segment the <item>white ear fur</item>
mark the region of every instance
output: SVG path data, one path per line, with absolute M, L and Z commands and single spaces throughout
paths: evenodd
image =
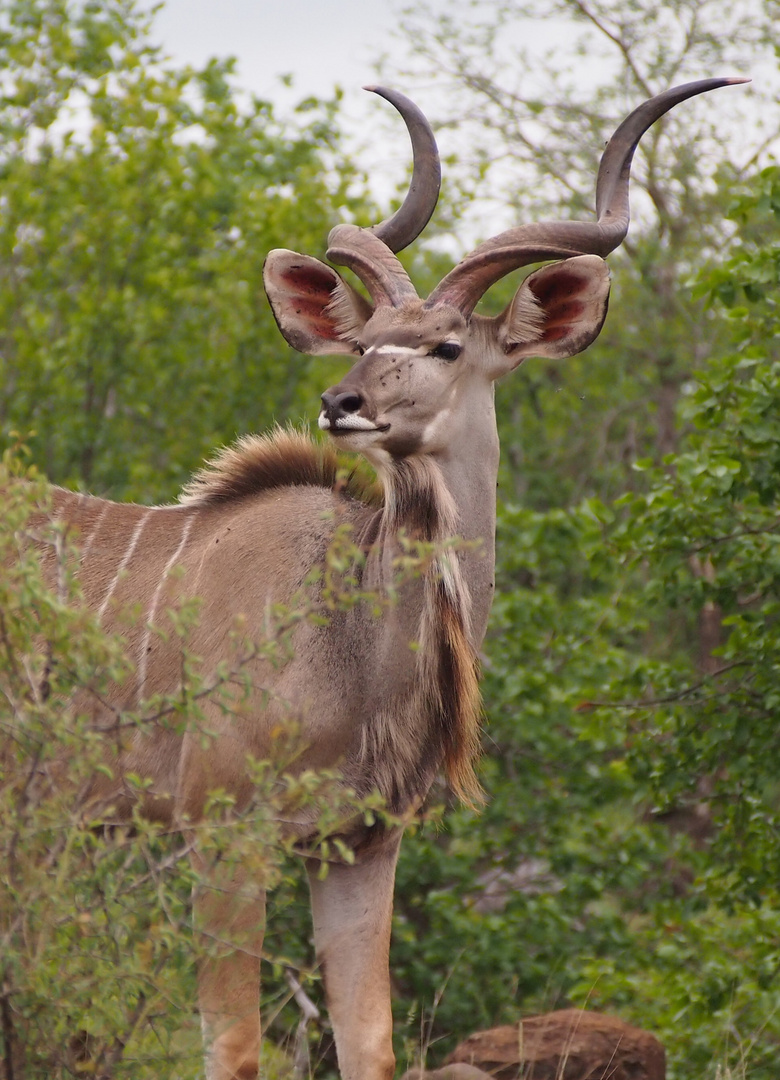
M 542 340 L 547 317 L 546 313 L 535 294 L 524 283 L 518 289 L 503 317 L 499 332 L 499 342 L 505 350 L 519 344 L 528 344 Z
M 344 340 L 353 342 L 359 338 L 366 323 L 373 313 L 373 309 L 370 303 L 362 296 L 346 281 L 338 275 L 338 281 L 331 293 L 331 299 L 323 310 L 323 314 L 331 319 L 340 337 Z
M 264 284 L 273 313 L 282 334 L 293 348 L 312 355 L 337 354 L 357 354 L 356 339 L 373 312 L 373 307 L 330 267 L 316 259 L 284 249 L 274 249 L 267 257 L 263 268 Z
M 495 321 L 497 339 L 506 356 L 506 365 L 501 372 L 511 370 L 529 355 L 557 359 L 572 356 L 586 348 L 598 336 L 606 316 L 611 278 L 606 263 L 597 256 L 585 254 L 546 266 L 530 275 L 520 286 L 508 308 Z

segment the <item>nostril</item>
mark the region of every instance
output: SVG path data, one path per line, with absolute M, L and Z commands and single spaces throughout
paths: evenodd
M 335 407 L 344 413 L 357 413 L 363 405 L 363 400 L 360 394 L 352 391 L 341 393 L 337 396 L 334 402 Z

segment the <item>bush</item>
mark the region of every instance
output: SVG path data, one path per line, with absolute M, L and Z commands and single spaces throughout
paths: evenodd
M 187 675 L 173 696 L 142 703 L 135 712 L 113 715 L 110 732 L 99 728 L 85 704 L 132 673 L 119 639 L 107 637 L 81 601 L 74 572 L 79 557 L 62 525 L 44 523 L 48 486 L 6 454 L 0 475 L 0 564 L 0 744 L 0 1052 L 6 1080 L 98 1075 L 105 1078 L 175 1076 L 181 1079 L 202 1075 L 200 1036 L 195 1017 L 197 962 L 215 946 L 207 934 L 192 933 L 190 897 L 206 885 L 195 866 L 219 864 L 228 876 L 238 867 L 249 888 L 272 887 L 287 876 L 295 837 L 285 825 L 304 812 L 318 823 L 311 841 L 321 857 L 352 857 L 335 835 L 347 815 L 376 812 L 370 799 L 357 803 L 333 773 L 294 772 L 295 725 L 280 729 L 273 761 L 248 763 L 255 796 L 239 815 L 228 793 L 213 792 L 204 818 L 183 833 L 144 819 L 138 810 L 119 819 L 105 799 L 97 806 L 89 792 L 95 775 L 114 776 L 116 740 L 127 741 L 152 722 L 210 737 L 199 705 L 230 688 L 232 706 L 242 672 L 222 669 L 206 684 L 186 662 Z M 303 608 L 278 611 L 265 641 L 245 643 L 285 661 L 290 630 L 300 619 L 321 616 Z M 348 550 L 342 537 L 329 557 L 328 597 L 335 606 L 353 601 L 343 582 Z M 292 994 L 279 977 L 290 951 L 276 957 L 271 986 L 274 1015 Z M 176 626 L 184 641 L 197 613 L 195 604 L 176 613 Z M 141 797 L 148 781 L 130 773 L 123 780 Z M 41 573 L 41 551 L 45 553 L 49 574 Z

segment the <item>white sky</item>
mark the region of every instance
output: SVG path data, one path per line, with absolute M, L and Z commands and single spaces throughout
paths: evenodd
M 374 65 L 382 53 L 394 44 L 390 35 L 399 8 L 388 0 L 168 0 L 155 20 L 153 37 L 177 60 L 201 66 L 212 56 L 235 55 L 238 59 L 238 85 L 276 102 L 284 96 L 279 87 L 279 76 L 293 75 L 295 100 L 309 94 L 328 95 L 337 83 L 350 95 L 375 78 Z M 436 0 L 432 6 L 446 9 L 446 0 Z M 400 51 L 403 46 L 397 41 L 394 46 Z
M 377 80 L 376 64 L 385 53 L 390 57 L 390 67 L 402 67 L 409 50 L 408 42 L 392 33 L 401 12 L 412 0 L 166 0 L 155 19 L 151 36 L 175 62 L 202 66 L 212 57 L 236 56 L 236 86 L 270 100 L 283 110 L 309 95 L 330 96 L 338 84 L 345 94 L 340 115 L 344 129 L 358 144 L 358 160 L 372 163 L 369 172 L 373 189 L 382 203 L 406 177 L 410 166 L 408 141 L 389 106 L 360 88 Z M 512 35 L 519 35 L 518 45 L 533 42 L 540 55 L 570 29 L 550 18 L 508 31 L 506 45 L 512 45 Z M 423 89 L 404 87 L 428 115 L 435 114 L 436 83 L 434 78 Z M 452 9 L 449 0 L 427 0 L 427 7 L 442 14 Z M 579 58 L 578 76 L 586 85 L 593 73 L 587 60 Z M 448 132 L 439 132 L 440 146 L 444 155 L 451 149 Z M 293 87 L 288 90 L 280 83 L 282 75 L 292 75 Z M 140 0 L 149 8 L 155 0 Z M 388 137 L 388 132 L 398 131 L 397 138 Z
M 376 64 L 384 54 L 395 52 L 400 61 L 408 47 L 391 33 L 406 0 L 174 0 L 167 0 L 154 19 L 151 37 L 177 63 L 202 67 L 211 57 L 236 57 L 236 87 L 272 101 L 283 112 L 310 94 L 329 98 L 337 84 L 345 92 L 340 114 L 344 132 L 353 137 L 359 160 L 371 160 L 370 183 L 378 199 L 383 203 L 407 177 L 412 164 L 408 141 L 399 120 L 397 140 L 373 138 L 375 131 L 393 131 L 393 109 L 361 87 L 377 82 Z M 428 0 L 430 9 L 447 11 L 449 0 Z M 281 82 L 282 76 L 293 76 L 289 90 Z M 426 102 L 413 95 L 425 112 Z M 154 0 L 141 0 L 150 9 Z
M 351 139 L 357 161 L 369 164 L 369 183 L 381 205 L 407 180 L 411 164 L 409 144 L 400 121 L 388 104 L 360 88 L 378 81 L 376 67 L 382 56 L 390 57 L 390 67 L 403 67 L 409 53 L 409 43 L 393 32 L 403 10 L 411 6 L 411 0 L 166 0 L 154 20 L 151 37 L 177 63 L 202 67 L 212 56 L 237 58 L 235 86 L 271 101 L 283 111 L 309 95 L 329 97 L 337 84 L 345 93 L 339 114 L 344 132 Z M 397 86 L 409 93 L 428 116 L 435 114 L 435 97 L 439 90 L 433 78 L 421 93 L 417 87 Z M 543 47 L 551 45 L 560 29 L 549 20 L 524 28 L 525 44 L 529 35 Z M 426 0 L 426 7 L 437 14 L 452 11 L 450 0 Z M 453 149 L 451 133 L 440 132 L 438 138 L 443 156 Z M 280 80 L 289 74 L 294 82 L 288 90 Z M 515 27 L 506 35 L 509 43 L 519 31 Z M 141 0 L 150 9 L 156 0 Z M 461 240 L 468 247 L 477 237 Z

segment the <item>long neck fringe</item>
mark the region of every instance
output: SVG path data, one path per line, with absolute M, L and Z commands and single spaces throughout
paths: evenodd
M 471 808 L 485 801 L 475 773 L 475 766 L 480 754 L 481 700 L 479 688 L 479 666 L 469 637 L 470 595 L 461 575 L 457 552 L 449 547 L 437 553 L 425 575 L 425 601 L 420 630 L 420 643 L 423 699 L 434 742 L 438 743 L 447 780 L 458 798 Z M 408 458 L 394 463 L 382 477 L 385 490 L 385 524 L 390 535 L 402 529 L 413 538 L 440 545 L 457 536 L 457 509 L 438 468 L 430 458 Z

